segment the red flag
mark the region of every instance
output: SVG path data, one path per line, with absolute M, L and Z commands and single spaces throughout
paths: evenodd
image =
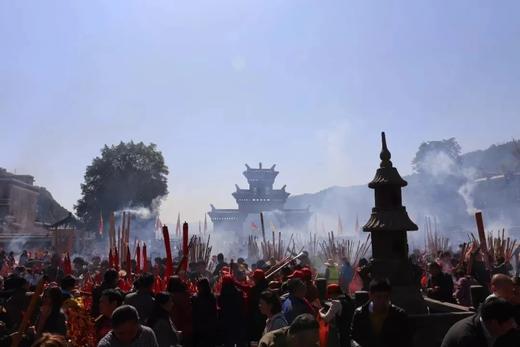
M 142 256 L 143 254 L 143 272 L 148 272 L 148 265 L 147 254 L 147 250 L 146 243 L 143 243 Z
M 167 226 L 163 226 L 162 229 L 164 242 L 165 246 L 166 256 L 166 266 L 165 277 L 169 277 L 173 275 L 173 262 L 171 250 L 171 245 L 170 241 L 169 232 Z
M 100 215 L 99 228 L 98 229 L 99 235 L 103 235 L 104 225 L 103 217 L 101 212 L 100 211 Z
M 257 229 L 258 231 L 258 226 L 253 222 L 251 224 L 251 228 L 256 231 Z
M 137 243 L 136 254 L 136 266 L 135 273 L 138 274 L 140 273 L 141 269 L 140 262 L 141 264 L 141 252 L 139 243 Z

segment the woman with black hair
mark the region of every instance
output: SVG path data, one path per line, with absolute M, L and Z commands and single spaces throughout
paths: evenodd
M 169 347 L 178 345 L 178 333 L 170 316 L 173 306 L 173 301 L 170 294 L 166 292 L 161 292 L 156 295 L 155 300 L 154 308 L 147 324 L 154 332 L 156 336 L 159 347 Z
M 267 317 L 265 328 L 263 332 L 263 335 L 274 330 L 277 330 L 282 328 L 288 326 L 288 323 L 281 311 L 282 307 L 280 299 L 276 293 L 272 291 L 268 290 L 261 293 L 259 301 L 259 308 L 261 313 Z
M 62 291 L 57 287 L 50 287 L 45 290 L 42 300 L 42 305 L 40 310 L 40 314 L 36 326 L 37 335 L 40 336 L 44 333 L 49 333 L 62 335 L 66 335 L 66 319 L 64 314 L 61 309 L 63 301 Z
M 196 347 L 214 347 L 216 344 L 217 328 L 217 306 L 216 299 L 211 290 L 208 279 L 203 278 L 197 281 L 197 293 L 192 298 L 193 322 L 193 345 Z

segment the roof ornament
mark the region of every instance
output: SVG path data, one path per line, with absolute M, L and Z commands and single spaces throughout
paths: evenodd
M 390 160 L 391 158 L 391 154 L 387 147 L 385 132 L 381 132 L 382 144 L 382 149 L 380 155 L 381 162 L 380 165 L 381 168 L 388 168 L 392 167 L 392 163 Z

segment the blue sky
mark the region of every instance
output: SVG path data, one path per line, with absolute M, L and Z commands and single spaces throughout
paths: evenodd
M 244 163 L 278 164 L 278 186 L 286 184 L 290 193 L 314 192 L 332 185 L 364 184 L 370 180 L 378 163 L 379 131 L 386 130 L 394 161 L 403 175 L 410 172 L 413 155 L 422 141 L 456 137 L 465 152 L 520 136 L 520 26 L 518 1 L 185 1 L 0 1 L 0 118 L 2 126 L 0 167 L 36 175 L 37 184 L 45 186 L 69 210 L 80 196 L 80 185 L 86 167 L 103 145 L 132 140 L 157 143 L 171 171 L 169 182 L 171 194 L 163 207 L 163 221 L 174 221 L 179 210 L 187 220 L 201 220 L 210 202 L 219 207 L 233 207 L 234 182 L 245 187 Z

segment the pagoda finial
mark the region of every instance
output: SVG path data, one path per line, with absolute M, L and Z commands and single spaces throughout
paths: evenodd
M 391 157 L 391 154 L 387 147 L 385 132 L 381 132 L 382 144 L 382 149 L 380 155 L 381 162 L 380 165 L 381 168 L 392 167 L 392 162 L 390 161 Z

